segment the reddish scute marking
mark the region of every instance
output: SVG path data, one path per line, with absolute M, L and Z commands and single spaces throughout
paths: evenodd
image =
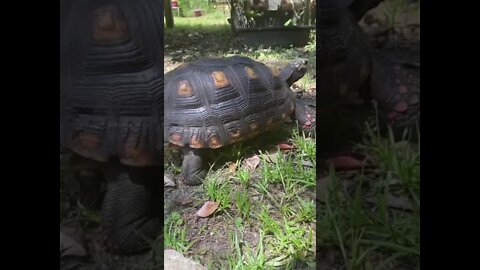
M 182 80 L 181 82 L 180 80 L 178 87 L 178 91 L 177 91 L 179 96 L 184 97 L 188 97 L 193 95 L 193 93 L 192 88 L 187 80 Z
M 97 149 L 100 144 L 101 139 L 98 135 L 90 133 L 82 132 L 77 136 L 78 146 L 81 148 L 88 151 L 93 151 Z
M 274 77 L 279 75 L 280 71 L 278 69 L 271 67 L 270 70 L 271 70 Z
M 398 112 L 405 112 L 408 108 L 408 107 L 407 103 L 403 100 L 400 101 L 395 105 L 394 110 Z
M 238 130 L 234 131 L 233 131 L 229 133 L 232 141 L 234 142 L 239 140 L 240 136 L 240 131 Z
M 408 88 L 406 86 L 402 85 L 400 85 L 398 91 L 400 94 L 406 94 L 408 92 Z
M 94 28 L 92 33 L 93 37 L 96 41 L 103 42 L 112 43 L 116 42 L 120 39 L 128 34 L 128 27 L 125 20 L 117 9 L 114 5 L 108 5 L 99 8 L 94 11 L 93 18 L 93 26 Z
M 170 142 L 177 145 L 181 145 L 182 135 L 178 133 L 174 133 L 170 135 Z
M 216 71 L 212 73 L 212 76 L 214 80 L 215 87 L 218 89 L 218 88 L 222 88 L 230 84 L 229 80 L 227 78 L 225 73 L 221 71 Z
M 195 148 L 203 148 L 204 146 L 202 138 L 198 136 L 194 135 L 191 139 L 190 143 L 190 147 Z
M 249 67 L 246 67 L 245 69 L 249 78 L 251 79 L 255 79 L 258 78 L 258 77 L 253 69 Z
M 249 124 L 250 130 L 252 130 L 252 131 L 257 129 L 258 128 L 258 124 L 255 122 Z
M 214 135 L 210 138 L 209 143 L 210 148 L 217 148 L 222 146 L 220 142 L 220 140 L 218 136 L 216 135 Z
M 153 165 L 155 162 L 153 156 L 153 154 L 143 147 L 137 147 L 138 140 L 138 136 L 129 136 L 126 141 L 124 145 L 123 153 L 121 155 L 120 161 L 124 164 L 134 166 L 144 166 Z

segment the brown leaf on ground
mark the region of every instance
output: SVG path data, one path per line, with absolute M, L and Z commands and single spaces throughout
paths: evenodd
M 335 169 L 340 171 L 351 170 L 359 170 L 366 167 L 373 167 L 368 162 L 367 156 L 364 155 L 359 153 L 349 152 L 347 153 L 341 153 L 336 155 L 327 161 L 329 164 L 333 165 Z
M 288 143 L 279 143 L 281 144 L 277 144 L 278 148 L 281 150 L 291 150 L 296 148 L 295 145 Z
M 217 208 L 218 208 L 219 204 L 220 203 L 208 201 L 195 213 L 196 216 L 201 217 L 207 217 L 214 213 Z

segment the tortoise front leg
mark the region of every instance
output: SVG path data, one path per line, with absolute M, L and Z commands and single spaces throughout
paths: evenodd
M 296 99 L 295 119 L 298 121 L 301 129 L 307 132 L 310 132 L 315 129 L 316 125 L 316 110 L 310 107 L 301 100 L 300 99 Z
M 162 204 L 160 200 L 163 192 L 161 182 L 159 181 L 161 173 L 160 168 L 153 167 L 141 168 L 132 168 L 118 164 L 109 164 L 106 170 L 106 175 L 108 183 L 107 192 L 104 201 L 102 212 L 102 231 L 104 238 L 106 249 L 114 253 L 125 254 L 133 254 L 145 251 L 152 248 L 147 240 L 153 240 L 161 233 L 163 224 L 160 219 L 162 211 Z
M 183 147 L 182 150 L 183 156 L 182 169 L 182 173 L 185 179 L 185 183 L 188 185 L 198 185 L 202 183 L 205 176 L 206 176 L 206 172 L 203 167 L 202 156 L 200 150 L 187 147 Z

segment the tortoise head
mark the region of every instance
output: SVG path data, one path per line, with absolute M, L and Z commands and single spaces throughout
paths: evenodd
M 305 59 L 300 59 L 294 61 L 290 63 L 285 67 L 281 70 L 279 75 L 282 80 L 286 82 L 290 86 L 295 82 L 302 78 L 306 73 L 307 69 L 307 65 L 308 61 Z

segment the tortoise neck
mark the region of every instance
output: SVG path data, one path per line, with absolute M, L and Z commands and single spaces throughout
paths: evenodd
M 289 87 L 292 86 L 295 81 L 296 81 L 294 77 L 293 79 L 293 74 L 294 68 L 290 65 L 287 66 L 280 71 L 279 76 L 283 82 L 284 80 L 288 85 Z

